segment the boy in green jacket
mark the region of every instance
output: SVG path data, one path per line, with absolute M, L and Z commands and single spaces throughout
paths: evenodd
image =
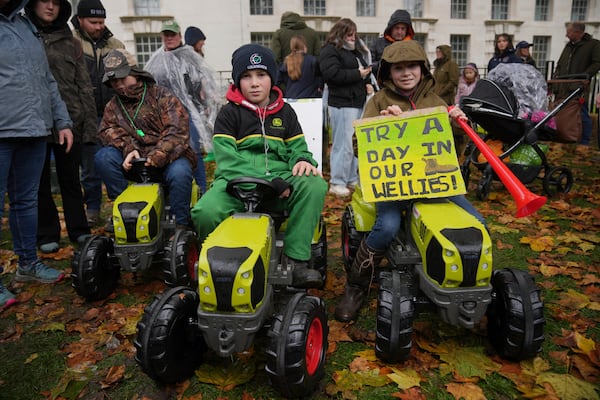
M 263 46 L 249 44 L 239 47 L 232 55 L 232 77 L 234 82 L 230 87 L 226 95 L 228 102 L 220 111 L 215 122 L 213 137 L 214 154 L 217 166 L 214 183 L 192 209 L 192 219 L 202 243 L 223 219 L 235 212 L 244 211 L 243 203 L 225 192 L 228 181 L 240 177 L 252 177 L 265 179 L 273 182 L 280 188 L 277 208 L 289 210 L 284 246 L 284 254 L 293 267 L 293 285 L 297 287 L 316 287 L 322 284 L 321 274 L 307 266 L 311 256 L 311 241 L 323 208 L 327 186 L 307 146 L 303 132 L 296 115 L 291 106 L 283 101 L 281 90 L 274 85 L 277 69 L 273 53 Z

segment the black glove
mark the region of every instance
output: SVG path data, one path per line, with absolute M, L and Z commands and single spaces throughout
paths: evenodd
M 283 179 L 279 177 L 275 177 L 271 182 L 275 189 L 278 195 L 281 195 L 286 189 L 290 188 L 290 195 L 293 189 L 292 185 Z

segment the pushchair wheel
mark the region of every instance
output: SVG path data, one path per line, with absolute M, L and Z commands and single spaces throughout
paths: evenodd
M 462 175 L 465 186 L 465 187 L 468 191 L 468 187 L 470 179 L 470 172 L 471 174 L 470 167 L 470 161 L 467 156 L 467 158 L 463 162 L 460 167 L 461 171 L 461 175 Z
M 543 188 L 545 193 L 549 196 L 560 193 L 568 193 L 572 187 L 573 181 L 573 176 L 571 172 L 568 168 L 562 166 L 560 167 L 553 167 L 548 170 L 545 174 L 543 181 Z
M 486 170 L 483 174 L 478 184 L 477 191 L 476 189 L 477 198 L 482 201 L 486 200 L 490 194 L 493 176 L 490 172 Z

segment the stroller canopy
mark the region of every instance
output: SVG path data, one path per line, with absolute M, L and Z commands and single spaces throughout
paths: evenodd
M 513 143 L 519 140 L 525 133 L 528 128 L 529 121 L 519 118 L 519 107 L 518 102 L 514 95 L 509 89 L 502 85 L 486 78 L 483 78 L 478 81 L 471 95 L 462 97 L 460 101 L 460 106 L 467 116 L 485 129 L 488 133 L 488 138 L 501 140 L 506 143 Z
M 517 99 L 519 107 L 520 115 L 527 115 L 537 111 L 548 112 L 547 83 L 543 76 L 536 68 L 529 64 L 513 63 L 502 63 L 489 72 L 486 78 L 502 85 L 509 89 Z
M 476 109 L 503 117 L 510 118 L 517 118 L 519 113 L 519 107 L 517 99 L 514 95 L 508 88 L 489 79 L 483 78 L 478 81 L 475 87 L 470 95 L 461 98 L 460 106 L 467 113 Z

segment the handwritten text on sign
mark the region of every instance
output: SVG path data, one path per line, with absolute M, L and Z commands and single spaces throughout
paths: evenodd
M 444 197 L 466 193 L 456 154 L 451 127 L 446 107 L 434 107 L 402 113 L 400 116 L 390 116 L 369 118 L 353 121 L 358 142 L 358 157 L 360 178 L 364 199 L 369 202 Z

